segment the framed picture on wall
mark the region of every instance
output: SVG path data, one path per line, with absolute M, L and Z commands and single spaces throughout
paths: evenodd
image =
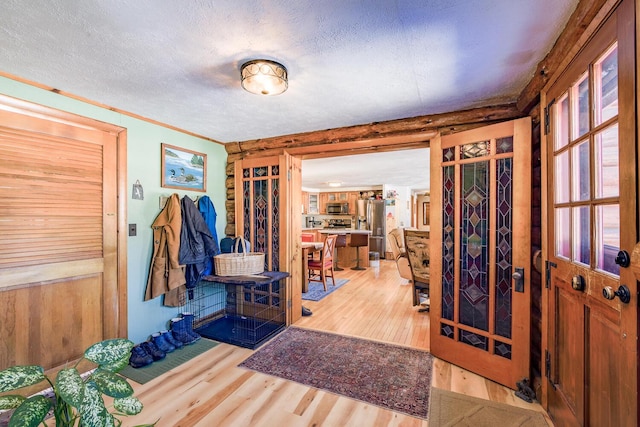
M 161 148 L 162 171 L 161 172 L 161 187 L 168 188 L 206 192 L 206 181 L 207 159 L 206 154 L 162 143 Z

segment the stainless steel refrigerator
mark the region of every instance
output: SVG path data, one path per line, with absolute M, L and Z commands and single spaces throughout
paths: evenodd
M 370 252 L 377 252 L 382 260 L 385 256 L 386 240 L 386 229 L 385 204 L 385 200 L 357 200 L 357 216 L 356 220 L 358 229 L 363 229 L 370 230 L 371 234 L 369 240 L 369 248 Z

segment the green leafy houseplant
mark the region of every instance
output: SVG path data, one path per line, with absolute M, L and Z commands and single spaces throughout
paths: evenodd
M 111 339 L 94 344 L 85 351 L 83 358 L 99 366 L 89 375 L 84 380 L 76 368 L 82 359 L 73 367 L 62 369 L 58 373 L 54 384 L 45 374 L 42 366 L 13 366 L 0 372 L 0 393 L 10 391 L 46 381 L 52 386 L 55 401 L 42 395 L 35 395 L 28 398 L 18 395 L 10 395 L 0 396 L 0 410 L 15 409 L 9 421 L 9 427 L 35 427 L 43 423 L 52 406 L 57 426 L 63 427 L 79 425 L 92 427 L 97 426 L 120 426 L 122 422 L 114 416 L 136 415 L 141 412 L 143 405 L 133 394 L 133 389 L 126 379 L 116 374 L 126 366 L 134 343 L 126 339 Z M 112 397 L 114 412 L 110 413 L 104 403 L 103 394 Z

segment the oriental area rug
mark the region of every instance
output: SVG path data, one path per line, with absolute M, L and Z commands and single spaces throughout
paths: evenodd
M 301 294 L 303 300 L 315 301 L 319 301 L 339 288 L 345 284 L 350 280 L 346 279 L 337 279 L 334 286 L 333 278 L 327 278 L 327 291 L 325 291 L 322 282 L 312 281 L 309 282 L 309 287 L 308 292 Z
M 426 419 L 428 411 L 432 368 L 432 357 L 430 353 L 399 346 L 294 327 L 290 327 L 266 344 L 238 366 L 331 392 L 391 410 Z

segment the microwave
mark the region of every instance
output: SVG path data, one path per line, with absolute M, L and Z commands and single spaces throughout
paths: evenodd
M 327 203 L 326 206 L 326 213 L 329 214 L 348 214 L 349 212 L 349 208 L 348 203 Z

